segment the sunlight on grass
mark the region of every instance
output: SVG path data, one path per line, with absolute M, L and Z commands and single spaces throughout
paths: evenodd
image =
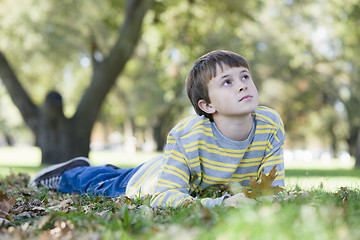
M 331 176 L 329 177 L 287 177 L 285 178 L 285 182 L 287 190 L 295 189 L 297 185 L 298 186 L 303 190 L 311 190 L 320 188 L 326 191 L 330 191 L 333 192 L 338 190 L 342 187 L 347 187 L 352 189 L 359 188 L 360 184 L 360 176 L 358 177 L 347 177 Z
M 39 166 L 41 163 L 41 152 L 39 148 L 27 146 L 22 146 L 20 147 L 0 147 L 0 167 L 3 166 L 32 166 L 30 167 Z

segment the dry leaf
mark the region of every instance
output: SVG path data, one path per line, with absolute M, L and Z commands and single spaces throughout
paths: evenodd
M 16 197 L 8 198 L 6 193 L 3 193 L 1 190 L 0 193 L 0 218 L 7 218 L 9 214 L 9 212 L 12 207 L 15 203 L 16 201 Z
M 276 166 L 274 166 L 268 175 L 267 175 L 263 173 L 261 175 L 261 181 L 259 184 L 254 178 L 250 177 L 250 182 L 249 184 L 251 188 L 251 191 L 249 191 L 244 188 L 243 191 L 246 197 L 255 199 L 261 196 L 265 196 L 274 195 L 284 190 L 284 189 L 278 186 L 273 187 L 271 186 L 273 182 L 276 178 L 277 177 L 276 170 Z
M 335 193 L 335 194 L 336 197 L 340 198 L 342 204 L 346 209 L 348 206 L 348 201 L 350 193 L 347 187 L 341 187 L 339 191 Z

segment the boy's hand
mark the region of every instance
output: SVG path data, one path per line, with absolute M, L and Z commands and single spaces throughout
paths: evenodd
M 241 208 L 243 205 L 248 204 L 255 204 L 256 202 L 254 199 L 248 198 L 242 193 L 239 193 L 224 200 L 223 203 L 224 205 L 230 207 Z

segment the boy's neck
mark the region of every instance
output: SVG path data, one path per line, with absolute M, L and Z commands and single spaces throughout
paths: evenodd
M 220 132 L 226 137 L 232 140 L 237 141 L 243 141 L 247 139 L 252 129 L 253 125 L 253 119 L 251 113 L 242 117 L 237 117 L 213 116 L 213 118 L 215 123 Z

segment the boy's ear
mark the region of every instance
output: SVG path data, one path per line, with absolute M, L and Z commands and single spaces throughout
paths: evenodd
M 208 114 L 212 114 L 216 112 L 216 110 L 211 104 L 206 102 L 205 100 L 201 99 L 198 101 L 198 105 L 201 110 Z

